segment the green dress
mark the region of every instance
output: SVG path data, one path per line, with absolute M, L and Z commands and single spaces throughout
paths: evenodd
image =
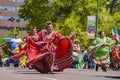
M 94 51 L 91 53 L 96 53 L 93 55 L 95 63 L 100 65 L 105 64 L 111 63 L 110 62 L 110 61 L 109 57 L 110 59 L 109 54 L 110 48 L 104 44 L 109 44 L 107 45 L 111 46 L 115 44 L 115 41 L 111 40 L 111 38 L 107 37 L 105 37 L 102 39 L 98 37 L 99 38 L 96 38 L 92 43 L 96 46 L 90 46 L 88 50 L 91 51 L 92 50 Z M 94 49 L 95 50 L 93 50 L 93 49 Z
M 75 68 L 82 69 L 84 66 L 84 62 L 83 58 L 84 54 L 80 53 L 82 54 L 74 55 L 74 59 L 75 59 L 72 64 L 73 67 Z

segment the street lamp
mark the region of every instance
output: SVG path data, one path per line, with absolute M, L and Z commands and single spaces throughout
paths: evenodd
M 99 0 L 97 0 L 97 9 L 96 22 L 96 37 L 98 37 L 98 22 L 99 16 L 98 18 L 99 14 Z

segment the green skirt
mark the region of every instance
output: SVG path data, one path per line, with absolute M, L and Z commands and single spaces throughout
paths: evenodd
M 106 46 L 101 46 L 101 45 L 97 47 L 94 52 L 96 54 L 93 55 L 95 63 L 97 64 L 101 64 L 99 65 L 104 64 L 110 63 L 109 56 L 109 48 Z M 90 45 L 89 50 L 91 50 L 95 47 L 93 46 L 91 46 Z
M 84 67 L 84 63 L 83 56 L 85 55 L 81 54 L 77 54 L 79 55 L 74 55 L 74 59 L 75 59 L 72 64 L 73 67 L 75 68 L 82 69 Z

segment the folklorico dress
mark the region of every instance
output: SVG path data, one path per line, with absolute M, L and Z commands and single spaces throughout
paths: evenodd
M 110 63 L 110 59 L 109 54 L 110 46 L 114 45 L 115 43 L 116 42 L 110 39 L 112 38 L 106 37 L 102 38 L 104 39 L 100 38 L 96 38 L 93 42 L 93 44 L 96 46 L 90 46 L 89 49 L 90 56 L 93 56 L 94 58 L 94 62 L 98 65 L 102 65 L 106 67 L 109 67 L 108 63 L 109 64 Z
M 117 64 L 118 67 L 120 67 L 120 45 L 115 45 L 112 49 L 112 57 L 113 61 Z
M 27 52 L 27 50 L 24 55 L 20 57 L 20 63 L 19 63 L 21 67 L 26 67 L 27 57 L 26 53 Z M 23 48 L 26 44 L 27 43 L 22 43 L 20 44 L 19 45 L 19 51 L 21 52 Z
M 53 30 L 51 33 L 48 33 L 48 31 L 44 29 L 43 31 L 42 29 L 42 31 L 38 33 L 41 40 L 42 41 L 48 44 L 48 46 L 50 50 L 54 57 L 54 61 L 53 70 L 56 71 L 62 71 L 62 70 L 67 68 L 71 65 L 73 60 L 72 55 L 71 53 L 70 55 L 70 51 L 72 46 L 72 40 L 71 42 L 70 38 L 66 37 L 64 37 L 59 33 Z
M 73 44 L 73 54 L 74 60 L 71 66 L 71 67 L 76 68 L 83 68 L 84 66 L 84 62 L 83 57 L 84 55 L 80 52 L 80 48 L 79 44 Z

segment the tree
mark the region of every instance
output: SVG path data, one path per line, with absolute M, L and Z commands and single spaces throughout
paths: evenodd
M 20 17 L 24 18 L 25 20 L 29 20 L 30 24 L 29 24 L 27 29 L 30 29 L 29 25 L 37 26 L 38 30 L 38 31 L 44 28 L 45 28 L 45 22 L 48 20 L 52 20 L 54 22 L 55 28 L 56 30 L 64 35 L 69 35 L 71 31 L 76 31 L 77 33 L 77 38 L 80 39 L 81 45 L 81 46 L 88 47 L 90 45 L 90 41 L 92 41 L 87 38 L 87 31 L 86 33 L 87 23 L 87 16 L 89 15 L 96 16 L 97 0 L 51 0 L 53 1 L 49 0 L 25 0 L 26 4 L 21 7 L 20 12 Z M 102 29 L 106 31 L 107 32 L 106 35 L 110 36 L 110 34 L 112 26 L 116 25 L 119 26 L 120 24 L 120 23 L 118 23 L 120 20 L 120 16 L 118 10 L 115 10 L 114 7 L 111 7 L 113 0 L 109 0 L 110 3 L 108 6 L 106 3 L 108 0 L 100 0 L 99 11 L 99 23 L 98 30 L 100 30 Z M 112 9 L 112 13 L 108 10 L 109 8 Z M 119 7 L 117 4 L 117 8 L 119 9 Z M 113 2 L 116 3 L 116 2 L 117 1 Z

